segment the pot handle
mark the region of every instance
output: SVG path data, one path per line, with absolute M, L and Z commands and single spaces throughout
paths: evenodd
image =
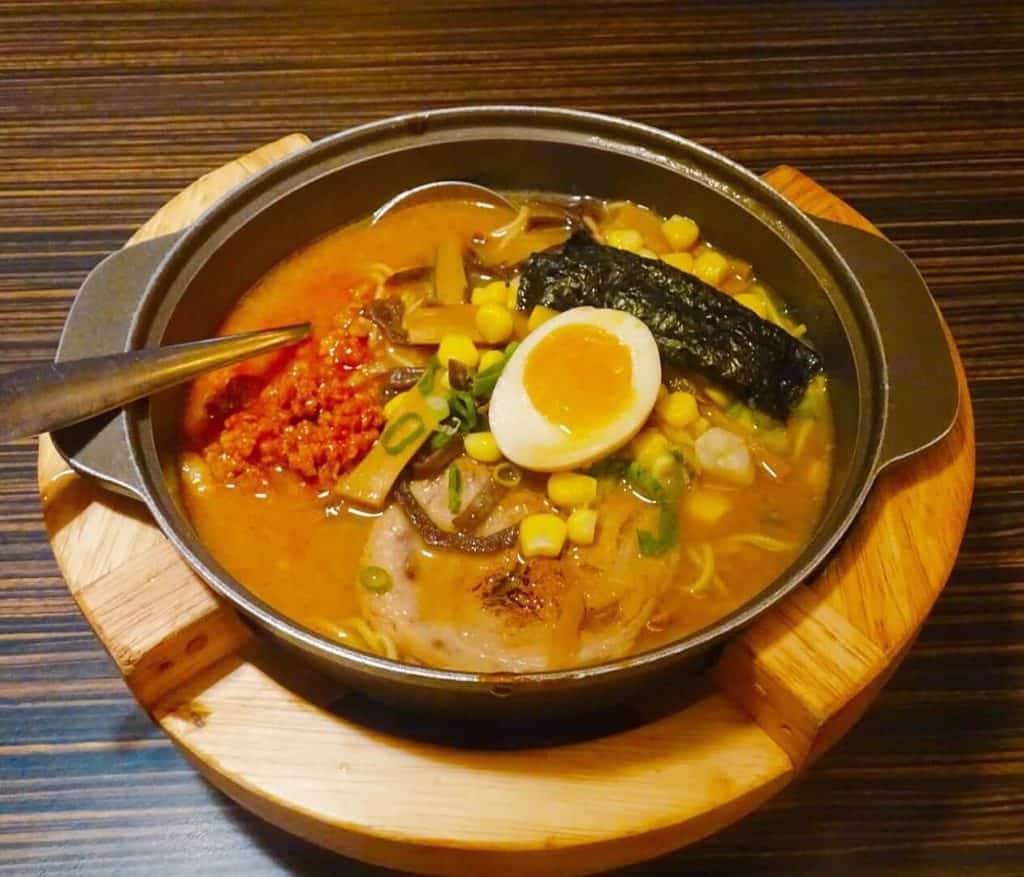
M 59 362 L 122 352 L 130 349 L 131 326 L 141 300 L 141 295 L 164 258 L 182 235 L 178 233 L 163 236 L 119 250 L 106 258 L 89 273 L 76 295 L 66 321 L 55 358 Z M 135 499 L 143 500 L 145 495 L 141 476 L 135 464 L 126 411 L 122 409 L 52 432 L 49 436 L 57 450 L 75 471 L 96 478 L 106 487 Z
M 921 275 L 905 253 L 883 238 L 846 225 L 816 217 L 811 217 L 842 255 L 861 284 L 879 326 L 888 377 L 888 402 L 883 438 L 876 471 L 925 449 L 945 437 L 955 422 L 959 408 L 959 388 L 952 355 L 941 315 Z

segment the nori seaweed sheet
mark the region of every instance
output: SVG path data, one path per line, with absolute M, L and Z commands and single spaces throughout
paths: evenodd
M 748 404 L 782 421 L 802 397 L 811 378 L 823 369 L 820 357 L 808 346 L 698 278 L 662 262 L 598 243 L 585 231 L 578 231 L 560 248 L 531 255 L 524 266 L 517 295 L 521 309 L 541 305 L 560 311 L 583 305 L 621 310 L 636 316 L 650 328 L 666 363 L 696 372 L 717 383 Z

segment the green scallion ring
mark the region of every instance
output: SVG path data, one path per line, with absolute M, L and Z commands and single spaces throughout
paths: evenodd
M 506 461 L 501 463 L 494 468 L 492 475 L 494 481 L 507 488 L 513 488 L 518 486 L 522 480 L 522 471 L 514 465 Z
M 385 430 L 380 439 L 382 447 L 389 455 L 398 455 L 426 431 L 426 425 L 421 415 L 415 412 L 405 412 L 397 417 Z M 408 423 L 413 425 L 404 435 L 402 431 Z
M 393 584 L 392 578 L 389 572 L 381 567 L 377 566 L 368 566 L 362 568 L 359 573 L 359 579 L 360 583 L 366 590 L 377 593 L 381 593 L 389 591 Z

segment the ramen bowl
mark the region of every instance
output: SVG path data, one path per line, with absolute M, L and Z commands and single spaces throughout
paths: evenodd
M 426 112 L 393 118 L 335 134 L 268 168 L 223 198 L 187 230 L 126 248 L 105 260 L 88 276 L 72 307 L 57 355 L 59 361 L 213 336 L 239 298 L 275 264 L 332 229 L 360 220 L 403 190 L 437 180 L 466 180 L 501 191 L 548 192 L 638 202 L 667 215 L 680 203 L 720 246 L 757 264 L 760 278 L 784 294 L 806 325 L 828 374 L 835 429 L 833 472 L 823 515 L 806 545 L 784 572 L 734 611 L 701 630 L 646 652 L 591 666 L 538 673 L 472 673 L 414 665 L 355 650 L 309 629 L 263 601 L 225 568 L 198 536 L 183 506 L 176 462 L 185 391 L 170 392 L 52 435 L 56 446 L 76 470 L 144 503 L 163 532 L 207 584 L 258 628 L 350 688 L 405 708 L 465 716 L 526 717 L 587 711 L 693 675 L 714 655 L 712 651 L 813 575 L 848 531 L 880 471 L 942 439 L 956 418 L 959 391 L 939 313 L 921 277 L 905 255 L 881 238 L 801 212 L 751 172 L 710 150 L 682 138 L 628 121 L 566 110 L 500 106 Z

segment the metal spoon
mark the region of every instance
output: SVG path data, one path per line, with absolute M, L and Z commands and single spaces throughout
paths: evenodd
M 481 185 L 459 181 L 437 181 L 410 188 L 395 196 L 374 212 L 370 224 L 376 224 L 387 215 L 400 209 L 427 202 L 449 200 L 465 200 L 514 210 L 513 205 L 503 196 L 493 190 Z
M 181 383 L 201 374 L 306 339 L 312 330 L 309 323 L 158 348 L 140 350 L 72 361 L 48 363 L 0 375 L 0 442 L 35 435 L 70 425 Z
M 67 426 L 171 387 L 201 374 L 306 338 L 311 330 L 309 323 L 287 327 L 184 344 L 27 368 L 0 376 L 0 442 L 33 435 Z M 371 222 L 375 224 L 392 212 L 415 204 L 445 200 L 466 200 L 514 210 L 508 200 L 493 190 L 476 184 L 458 181 L 437 181 L 408 189 L 391 199 L 374 213 Z

